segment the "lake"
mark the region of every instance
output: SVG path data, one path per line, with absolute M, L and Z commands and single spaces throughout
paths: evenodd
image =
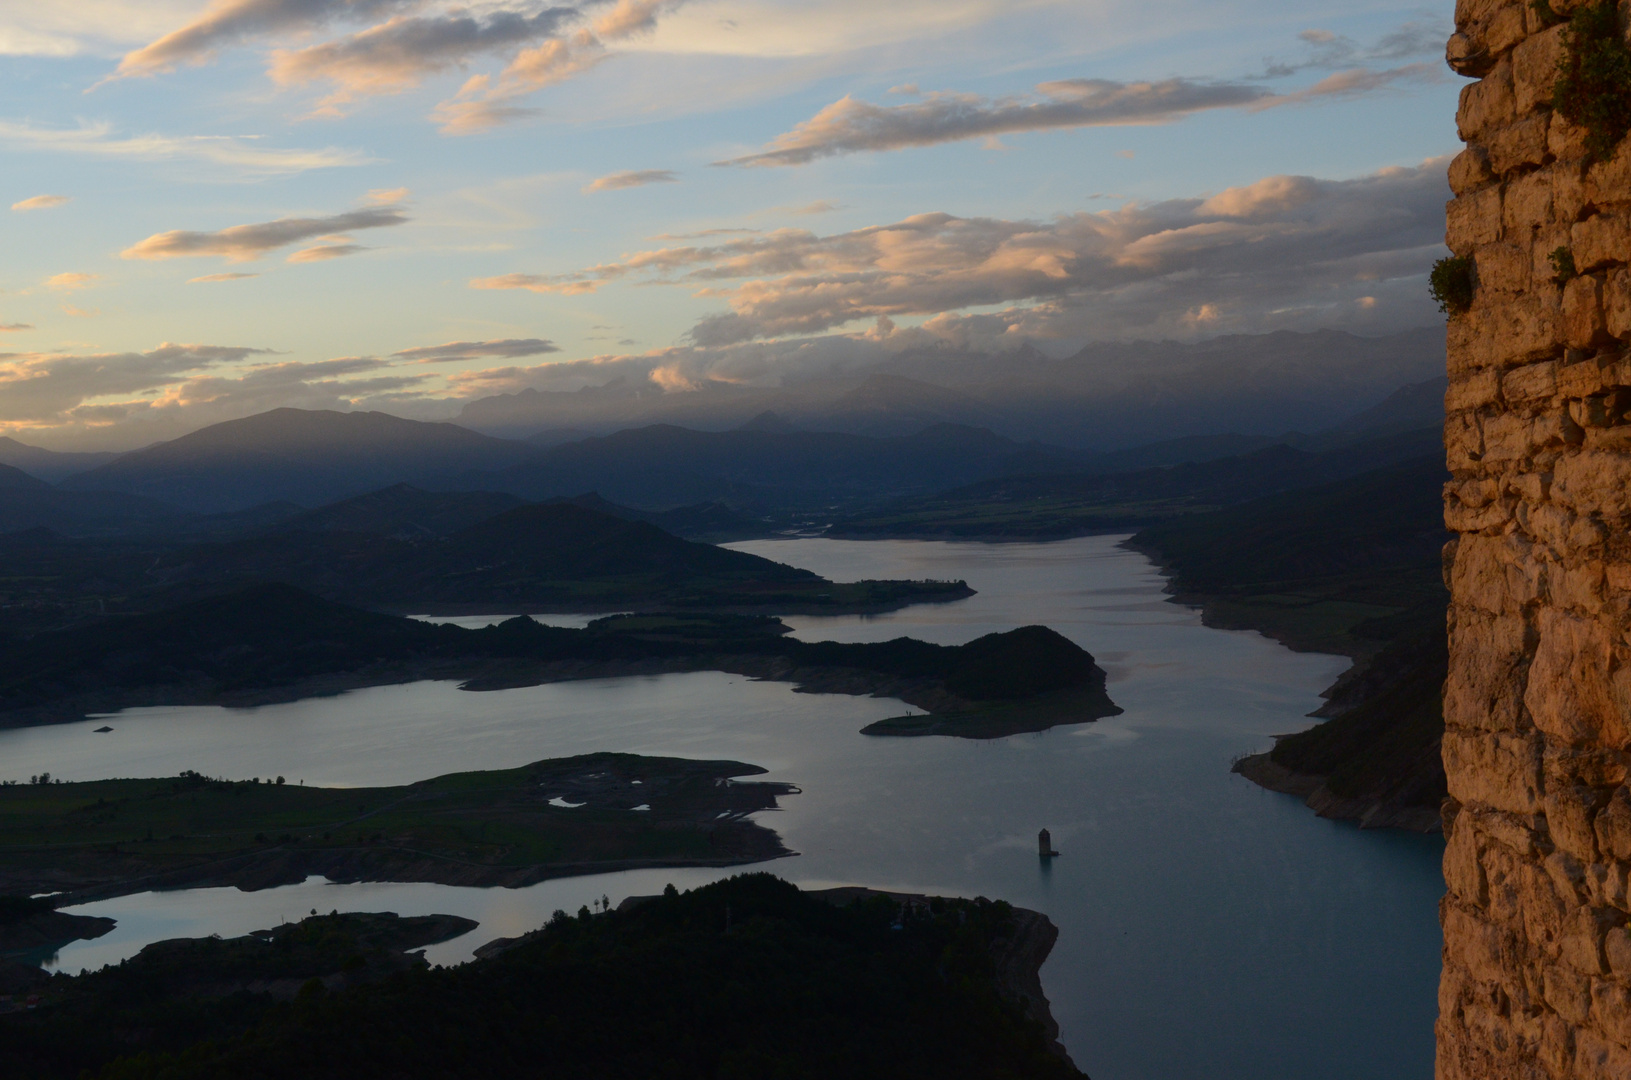
M 761 866 L 803 885 L 859 884 L 917 892 L 998 897 L 1048 913 L 1062 934 L 1041 976 L 1073 1059 L 1096 1080 L 1384 1080 L 1431 1077 L 1438 966 L 1441 839 L 1320 820 L 1293 798 L 1266 792 L 1228 771 L 1234 756 L 1267 748 L 1272 734 L 1300 729 L 1346 659 L 1292 652 L 1254 633 L 1205 629 L 1194 611 L 1166 602 L 1160 573 L 1107 536 L 1043 544 L 999 545 L 805 539 L 730 545 L 837 578 L 965 578 L 979 593 L 965 600 L 876 616 L 787 618 L 801 638 L 869 641 L 907 635 L 948 644 L 1030 623 L 1048 624 L 1094 653 L 1122 716 L 994 741 L 869 738 L 858 728 L 905 709 L 898 701 L 793 693 L 787 686 L 718 673 L 608 679 L 476 694 L 429 681 L 240 711 L 203 707 L 139 709 L 74 725 L 0 732 L 0 779 L 46 771 L 69 780 L 174 774 L 185 768 L 236 778 L 280 776 L 310 784 L 375 785 L 600 750 L 745 760 L 803 789 L 760 817 L 800 854 Z M 702 883 L 732 871 L 659 869 L 554 881 L 515 890 L 396 884 L 334 885 L 321 880 L 256 893 L 203 888 L 120 898 L 70 909 L 120 920 L 113 934 L 66 947 L 52 963 L 70 971 L 113 962 L 162 937 L 242 933 L 320 909 L 449 912 L 480 920 L 478 931 L 427 950 L 433 962 L 457 963 L 484 941 L 537 927 L 554 909 Z M 1062 856 L 1048 863 L 1036 858 L 1036 832 L 1046 826 Z

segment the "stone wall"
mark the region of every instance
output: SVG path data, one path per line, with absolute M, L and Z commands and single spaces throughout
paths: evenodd
M 1447 244 L 1476 263 L 1472 310 L 1449 319 L 1446 522 L 1459 536 L 1445 551 L 1452 594 L 1444 751 L 1450 794 L 1445 806 L 1444 970 L 1441 983 L 1437 1073 L 1441 1080 L 1631 1077 L 1631 899 L 1631 794 L 1626 785 L 1631 745 L 1631 414 L 1631 269 L 1631 139 L 1608 161 L 1587 166 L 1584 134 L 1549 107 L 1566 30 L 1527 0 L 1460 0 L 1448 55 L 1452 68 L 1478 79 L 1463 89 L 1457 124 L 1467 146 L 1450 167 Z M 1549 256 L 1569 248 L 1579 275 L 1560 285 Z M 1553 13 L 1566 15 L 1581 3 L 1550 0 Z

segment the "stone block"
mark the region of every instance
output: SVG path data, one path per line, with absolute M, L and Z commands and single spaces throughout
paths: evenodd
M 1594 616 L 1602 613 L 1605 578 L 1603 562 L 1596 560 L 1587 560 L 1582 563 L 1562 569 L 1549 575 L 1550 594 L 1549 599 L 1556 605 Z
M 1537 617 L 1539 639 L 1528 673 L 1524 702 L 1535 727 L 1567 746 L 1604 745 L 1620 749 L 1627 744 L 1628 728 L 1615 703 L 1611 682 L 1614 662 L 1612 639 L 1602 622 L 1543 607 Z
M 1476 468 L 1482 453 L 1481 430 L 1477 417 L 1469 414 L 1448 416 L 1445 427 L 1446 466 L 1452 471 L 1459 472 Z
M 1548 144 L 1550 152 L 1559 160 L 1546 170 L 1552 181 L 1553 220 L 1549 224 L 1550 229 L 1561 227 L 1564 231 L 1578 219 L 1588 201 L 1585 192 L 1582 166 L 1578 161 L 1570 159 L 1579 156 L 1558 152 L 1562 147 L 1554 140 Z M 1552 132 L 1557 132 L 1560 126 L 1571 127 L 1559 119 L 1554 114 Z M 1583 140 L 1583 129 L 1572 129 L 1580 131 Z
M 1616 264 L 1623 264 L 1631 259 L 1631 214 L 1621 211 L 1604 211 L 1573 225 L 1571 231 L 1571 245 L 1577 270 L 1582 273 Z
M 1596 861 L 1598 854 L 1593 821 L 1598 810 L 1598 790 L 1581 785 L 1551 782 L 1548 777 L 1544 806 L 1551 837 L 1559 849 L 1551 858 L 1560 859 L 1566 854 L 1579 872 L 1578 886 L 1583 901 L 1585 888 L 1583 865 Z M 1554 881 L 1559 879 L 1559 871 L 1553 871 Z
M 1507 401 L 1513 403 L 1528 403 L 1540 401 L 1548 401 L 1556 395 L 1558 363 L 1548 360 L 1510 369 L 1501 376 L 1501 396 Z
M 1592 1022 L 1600 1030 L 1618 1033 L 1624 1038 L 1631 1038 L 1631 989 L 1618 980 L 1601 978 L 1592 980 Z
M 1451 380 L 1446 388 L 1445 407 L 1447 414 L 1494 404 L 1499 401 L 1501 394 L 1501 375 L 1493 370 L 1484 370 Z
M 1553 111 L 1548 131 L 1548 151 L 1557 161 L 1567 163 L 1572 167 L 1582 167 L 1586 154 L 1587 129 L 1569 122 L 1557 113 Z
M 1555 503 L 1578 514 L 1599 513 L 1612 518 L 1624 517 L 1631 508 L 1631 454 L 1587 450 L 1561 458 L 1554 466 L 1551 493 Z
M 1457 829 L 1448 839 L 1443 860 L 1443 870 L 1447 886 L 1461 902 L 1481 908 L 1488 902 L 1487 883 L 1479 860 L 1478 835 L 1474 828 Z
M 1583 274 L 1570 279 L 1563 290 L 1563 317 L 1566 343 L 1572 348 L 1587 349 L 1606 343 L 1609 338 L 1606 325 L 1603 300 L 1603 281 L 1599 276 Z M 1589 372 L 1589 386 L 1579 389 L 1562 388 L 1562 392 L 1569 396 L 1583 396 L 1597 391 L 1601 386 L 1597 366 L 1593 361 L 1572 365 L 1583 377 Z
M 1495 294 L 1520 294 L 1528 290 L 1531 282 L 1532 255 L 1529 245 L 1509 242 L 1500 242 L 1479 246 L 1474 257 L 1477 270 L 1477 291 L 1486 302 Z
M 1497 175 L 1503 175 L 1515 169 L 1543 164 L 1549 154 L 1550 116 L 1544 114 L 1529 116 L 1491 131 L 1485 135 L 1485 144 L 1488 151 L 1492 171 Z
M 1631 1050 L 1592 1030 L 1583 1028 L 1573 1033 L 1574 1049 L 1570 1080 L 1624 1080 L 1631 1075 Z
M 1483 186 L 1495 178 L 1490 167 L 1488 153 L 1482 147 L 1468 146 L 1452 160 L 1448 170 L 1448 180 L 1452 191 L 1457 195 L 1462 195 Z
M 1611 928 L 1605 935 L 1604 952 L 1612 973 L 1619 978 L 1631 978 L 1631 934 L 1624 926 Z
M 1451 795 L 1463 803 L 1521 814 L 1537 813 L 1541 806 L 1541 739 L 1533 733 L 1485 732 L 1449 729 L 1443 737 L 1443 754 Z
M 1486 143 L 1489 134 L 1512 123 L 1517 117 L 1509 58 L 1501 58 L 1484 78 L 1463 88 L 1456 118 L 1458 133 L 1464 143 Z
M 1503 500 L 1478 507 L 1469 507 L 1457 501 L 1447 502 L 1445 506 L 1445 526 L 1452 531 L 1471 533 L 1502 529 L 1512 520 L 1514 507 L 1511 500 Z
M 1504 365 L 1517 364 L 1546 358 L 1556 354 L 1561 340 L 1561 289 L 1543 288 L 1534 279 L 1529 293 L 1516 299 L 1476 311 L 1478 332 L 1486 336 L 1491 363 Z
M 1518 732 L 1529 728 L 1522 704 L 1533 632 L 1520 614 L 1480 615 L 1458 613 L 1451 636 L 1452 663 L 1444 690 L 1444 709 L 1446 722 L 1456 727 L 1471 730 Z M 1460 594 L 1456 594 L 1458 603 L 1466 603 Z M 1464 544 L 1473 537 L 1463 537 Z
M 1512 178 L 1507 184 L 1502 203 L 1503 225 L 1506 235 L 1514 241 L 1526 244 L 1534 232 L 1549 228 L 1554 224 L 1553 213 L 1554 180 L 1549 170 L 1538 170 Z M 1481 280 L 1483 273 L 1483 259 L 1480 251 L 1479 267 Z
M 1622 141 L 1608 160 L 1595 163 L 1586 168 L 1583 180 L 1583 193 L 1586 202 L 1601 206 L 1624 201 L 1631 197 L 1631 141 Z
M 1519 114 L 1529 113 L 1538 106 L 1550 106 L 1560 60 L 1563 54 L 1562 35 L 1566 26 L 1558 25 L 1528 37 L 1512 49 L 1512 75 L 1515 108 Z
M 1594 830 L 1597 843 L 1604 856 L 1621 862 L 1631 861 L 1631 795 L 1624 784 L 1613 791 L 1607 803 L 1594 817 Z
M 1499 186 L 1489 186 L 1452 200 L 1446 205 L 1446 245 L 1460 255 L 1470 254 L 1479 246 L 1492 243 L 1500 239 L 1502 222 L 1502 193 Z
M 1631 271 L 1620 266 L 1609 271 L 1604 282 L 1603 295 L 1603 306 L 1607 333 L 1616 338 L 1625 338 L 1631 334 Z M 1631 385 L 1631 372 L 1621 371 L 1616 385 Z
M 1589 1019 L 1592 1001 L 1590 977 L 1564 964 L 1548 965 L 1544 971 L 1545 1001 L 1564 1019 L 1574 1025 L 1581 1025 Z

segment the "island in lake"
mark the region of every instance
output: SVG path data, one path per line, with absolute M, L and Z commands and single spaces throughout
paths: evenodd
M 36 783 L 0 785 L 0 895 L 53 894 L 58 905 L 147 891 L 223 884 L 251 890 L 298 882 L 315 873 L 336 882 L 402 881 L 471 886 L 522 886 L 551 878 L 645 867 L 724 866 L 758 862 L 791 854 L 774 832 L 748 817 L 798 789 L 788 784 L 736 779 L 766 772 L 751 764 L 600 753 L 538 762 L 515 769 L 455 773 L 393 788 L 324 788 L 285 783 L 283 778 L 213 779 L 189 771 L 175 777 L 62 783 L 36 776 Z
M 723 613 L 653 613 L 602 618 L 579 630 L 547 626 L 523 616 L 475 630 L 343 606 L 286 584 L 261 584 L 151 612 L 104 618 L 79 627 L 39 633 L 0 654 L 0 728 L 67 721 L 135 706 L 202 704 L 249 705 L 423 679 L 457 679 L 467 690 L 491 690 L 573 679 L 714 669 L 798 684 L 803 691 L 894 696 L 935 716 L 934 733 L 988 737 L 1093 720 L 1120 712 L 1105 692 L 1105 674 L 1087 651 L 1040 625 L 987 635 L 960 646 L 941 646 L 903 637 L 881 643 L 804 642 L 788 635 L 788 626 L 773 617 Z M 868 728 L 876 734 L 931 734 L 919 719 Z

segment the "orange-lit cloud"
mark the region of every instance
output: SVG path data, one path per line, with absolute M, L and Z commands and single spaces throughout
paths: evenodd
M 489 357 L 516 358 L 560 352 L 559 348 L 552 342 L 545 339 L 530 338 L 480 341 L 456 341 L 435 345 L 410 348 L 390 354 L 393 359 L 426 364 L 475 359 Z
M 301 242 L 363 229 L 379 228 L 402 224 L 410 220 L 399 205 L 377 205 L 322 218 L 284 218 L 269 222 L 231 227 L 213 232 L 174 230 L 152 235 L 122 252 L 122 258 L 146 260 L 201 256 L 219 256 L 235 262 L 256 259 L 275 249 Z M 300 261 L 334 256 L 316 255 Z
M 659 183 L 669 183 L 678 182 L 679 178 L 678 174 L 670 170 L 651 169 L 624 171 L 599 177 L 584 187 L 583 192 L 588 193 L 625 189 Z
M 58 207 L 72 201 L 69 196 L 50 194 L 43 194 L 21 200 L 11 205 L 10 210 L 21 212 Z
M 258 277 L 259 273 L 229 272 L 204 275 L 189 279 L 187 283 L 206 283 L 223 282 Z
M 65 272 L 54 275 L 44 281 L 45 286 L 56 291 L 73 291 L 90 287 L 100 276 L 93 273 L 71 272 Z

